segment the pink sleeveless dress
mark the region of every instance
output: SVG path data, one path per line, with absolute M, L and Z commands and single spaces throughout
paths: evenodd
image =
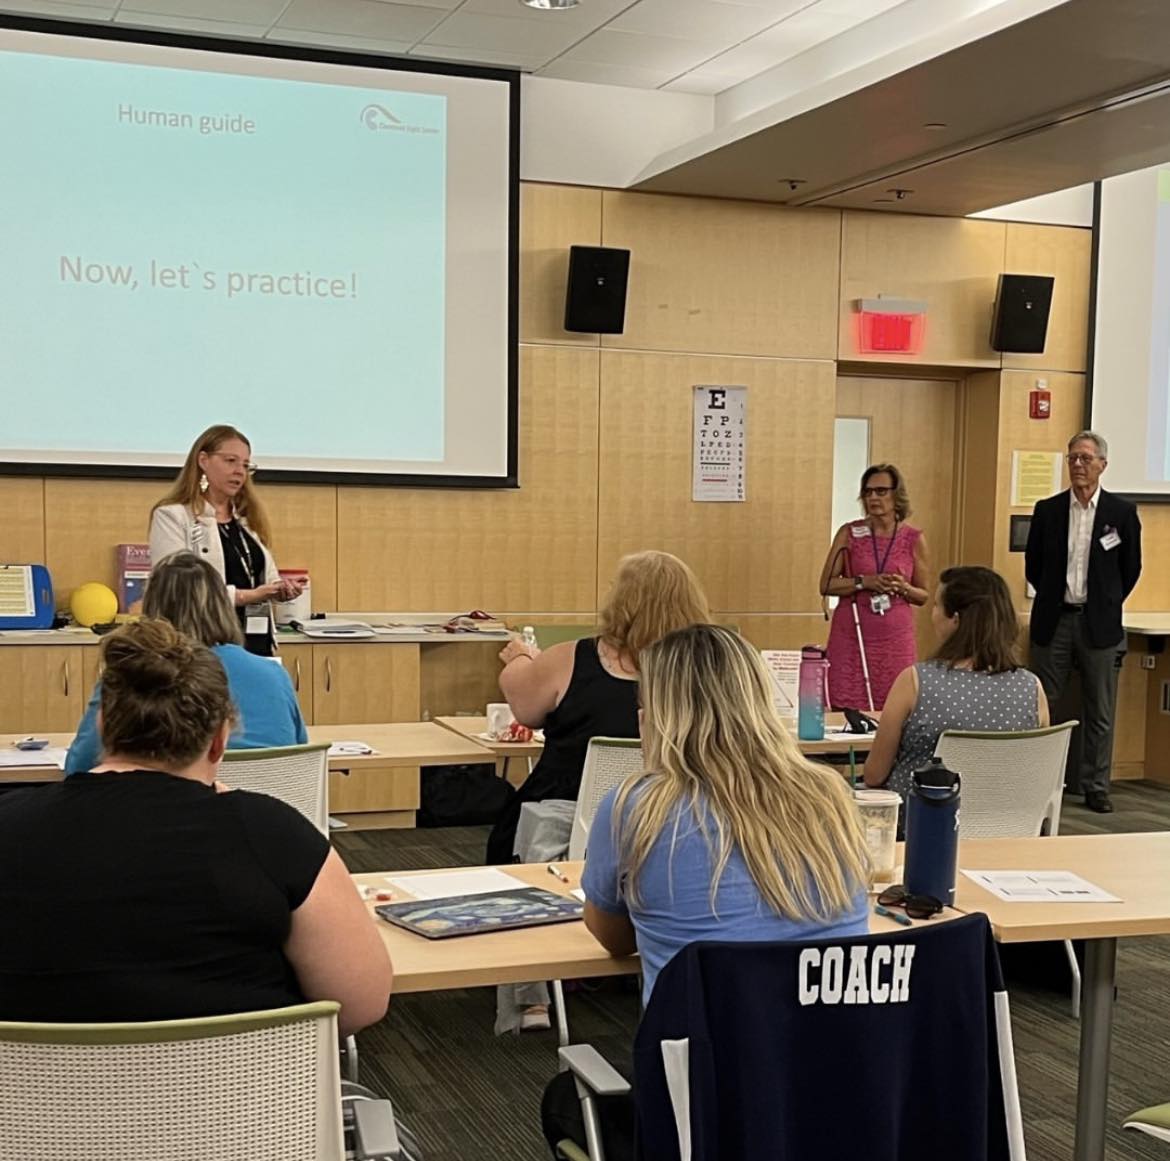
M 891 607 L 883 616 L 873 612 L 870 601 L 872 593 L 866 591 L 841 598 L 833 614 L 828 644 L 830 701 L 833 708 L 868 709 L 869 703 L 852 608 L 857 606 L 873 698 L 873 709 L 881 709 L 898 674 L 917 660 L 914 619 L 915 607 L 899 596 L 890 595 Z M 872 535 L 865 520 L 853 521 L 844 555 L 846 576 L 881 573 L 896 573 L 911 581 L 914 569 L 914 548 L 921 534 L 919 529 L 899 524 L 892 538 Z

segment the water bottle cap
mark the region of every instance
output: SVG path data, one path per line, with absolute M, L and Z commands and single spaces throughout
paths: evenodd
M 818 645 L 807 645 L 802 647 L 801 654 L 803 660 L 824 660 L 827 656 L 827 650 Z
M 960 780 L 959 774 L 949 769 L 938 757 L 932 759 L 924 765 L 913 771 L 912 778 L 914 785 L 923 788 L 949 790 L 958 785 Z

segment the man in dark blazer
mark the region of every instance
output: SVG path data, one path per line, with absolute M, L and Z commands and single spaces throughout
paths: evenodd
M 1082 691 L 1082 752 L 1079 775 L 1086 806 L 1102 814 L 1113 811 L 1109 793 L 1118 674 L 1126 651 L 1121 608 L 1141 573 L 1141 525 L 1135 505 L 1100 489 L 1099 480 L 1107 465 L 1108 443 L 1096 433 L 1085 431 L 1073 437 L 1067 448 L 1071 489 L 1035 504 L 1026 549 L 1026 577 L 1036 591 L 1030 620 L 1031 668 L 1041 680 L 1051 708 L 1056 706 L 1073 666 L 1080 670 Z

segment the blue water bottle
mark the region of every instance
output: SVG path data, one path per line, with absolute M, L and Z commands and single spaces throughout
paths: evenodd
M 818 741 L 824 739 L 825 688 L 827 659 L 825 650 L 816 645 L 809 645 L 802 648 L 798 684 L 798 738 L 807 741 Z
M 954 905 L 959 831 L 960 776 L 946 767 L 941 760 L 935 758 L 912 773 L 907 815 L 904 881 L 907 893 L 932 896 L 947 906 Z

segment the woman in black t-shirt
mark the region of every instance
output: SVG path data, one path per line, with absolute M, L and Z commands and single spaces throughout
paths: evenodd
M 291 806 L 264 795 L 226 790 L 215 781 L 234 715 L 225 672 L 213 653 L 157 619 L 120 628 L 104 641 L 101 705 L 102 764 L 56 785 L 13 792 L 0 801 L 0 1020 L 45 1022 L 117 1022 L 188 1018 L 274 1008 L 318 999 L 338 1000 L 340 1030 L 347 1035 L 383 1017 L 393 978 L 388 954 L 340 859 L 316 829 Z

